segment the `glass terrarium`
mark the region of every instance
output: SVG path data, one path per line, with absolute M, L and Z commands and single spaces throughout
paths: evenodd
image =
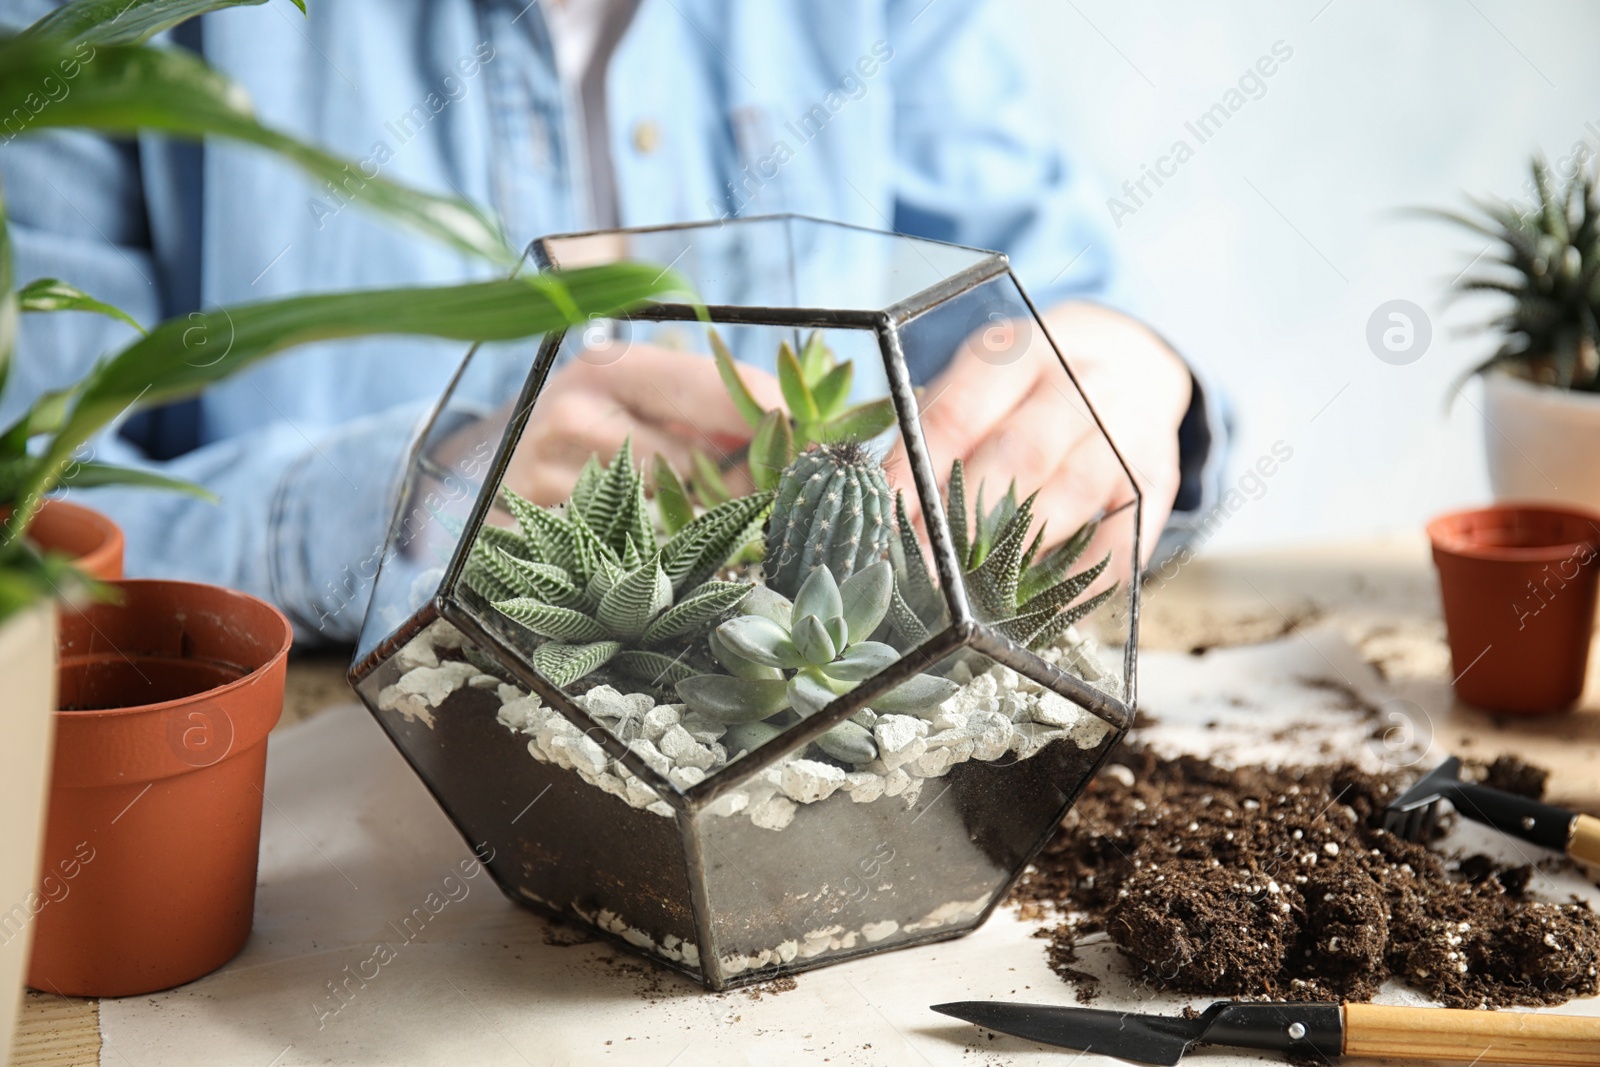
M 982 924 L 1132 721 L 1138 586 L 1138 490 L 1002 255 L 797 217 L 553 237 L 534 243 L 526 270 L 633 260 L 671 266 L 695 287 L 682 299 L 523 344 L 477 347 L 467 358 L 415 448 L 350 680 L 509 897 L 592 927 L 718 990 L 871 952 L 958 936 Z M 1029 470 L 1062 458 L 1044 455 L 1030 430 L 1048 421 L 1079 427 L 1070 463 L 1018 485 L 1008 456 Z M 947 455 L 975 405 L 1019 405 L 998 439 Z M 1095 466 L 1096 491 L 1116 506 L 1082 515 L 1077 465 Z M 1121 471 L 1119 492 L 1103 492 L 1104 471 Z

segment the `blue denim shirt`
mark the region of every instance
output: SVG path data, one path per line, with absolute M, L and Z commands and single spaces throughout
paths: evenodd
M 790 211 L 1006 252 L 1041 306 L 1075 294 L 1108 298 L 1110 248 L 1099 200 L 1045 131 L 1015 50 L 1023 25 L 1004 3 L 967 0 L 643 0 L 606 73 L 618 221 L 624 226 Z M 110 513 L 126 529 L 129 574 L 201 579 L 245 589 L 281 605 L 305 635 L 350 639 L 360 625 L 365 581 L 351 569 L 381 547 L 405 451 L 422 417 L 459 362 L 461 345 L 382 337 L 300 349 L 234 378 L 192 403 L 138 418 L 94 444 L 98 459 L 149 462 L 213 488 L 221 505 L 151 491 L 81 490 L 81 501 Z M 227 10 L 180 29 L 179 38 L 247 88 L 264 119 L 416 186 L 457 193 L 492 208 L 515 243 L 592 226 L 579 120 L 558 79 L 541 8 L 524 0 L 341 0 L 314 4 L 307 20 L 286 4 Z M 489 269 L 385 222 L 256 150 L 212 142 L 203 148 L 149 137 L 119 144 L 81 134 L 49 134 L 0 145 L 19 279 L 57 275 L 151 323 L 163 316 L 306 291 L 465 280 Z M 98 355 L 129 340 L 127 328 L 85 315 L 27 315 L 2 419 L 35 395 L 74 380 Z M 42 0 L 7 0 L 0 18 L 26 23 L 47 6 Z M 1200 424 L 1190 463 L 1204 462 L 1206 432 Z

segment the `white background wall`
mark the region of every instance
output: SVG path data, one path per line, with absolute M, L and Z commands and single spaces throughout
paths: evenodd
M 1038 81 L 1064 142 L 1096 170 L 1108 196 L 1185 138 L 1196 154 L 1116 231 L 1125 274 L 1149 320 L 1222 381 L 1237 411 L 1235 473 L 1281 439 L 1294 447 L 1293 459 L 1212 539 L 1212 548 L 1333 539 L 1418 526 L 1434 512 L 1487 499 L 1476 384 L 1446 412 L 1445 401 L 1453 377 L 1492 350 L 1489 338 L 1463 332 L 1495 309 L 1493 302 L 1445 304 L 1445 287 L 1488 242 L 1396 209 L 1420 205 L 1462 207 L 1465 192 L 1520 196 L 1531 151 L 1564 157 L 1580 139 L 1600 150 L 1600 5 L 1582 2 L 1285 0 L 1207 4 L 1113 0 L 1024 0 L 1025 31 L 1038 58 Z M 1399 367 L 1377 359 L 1366 342 L 1367 321 L 1379 304 L 1398 298 L 1421 304 L 1433 322 L 1432 344 L 1417 362 Z M 1294 49 L 1257 98 L 1249 101 L 1203 145 L 1185 129 L 1279 41 Z

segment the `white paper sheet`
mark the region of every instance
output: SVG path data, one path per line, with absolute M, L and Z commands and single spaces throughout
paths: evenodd
M 484 873 L 463 877 L 472 854 L 365 710 L 352 704 L 272 736 L 255 930 L 243 954 L 214 975 L 166 993 L 101 1002 L 104 1064 L 281 1067 L 310 1064 L 638 1065 L 646 1067 L 699 1064 L 1048 1065 L 1117 1063 L 996 1037 L 927 1011 L 929 1004 L 964 998 L 1073 1003 L 1072 989 L 1048 970 L 1037 928 L 1003 907 L 983 929 L 963 939 L 834 966 L 799 976 L 793 991 L 713 993 L 602 942 L 570 943 L 576 936 L 507 901 Z M 1401 707 L 1347 643 L 1326 630 L 1266 645 L 1211 652 L 1202 658 L 1154 652 L 1141 657 L 1141 705 L 1160 721 L 1145 736 L 1160 745 L 1241 760 L 1314 759 L 1320 752 L 1371 759 L 1439 759 L 1371 738 L 1376 724 L 1394 713 L 1416 719 L 1416 705 Z M 1105 943 L 1084 948 L 1082 969 L 1106 976 L 1096 1006 L 1170 1012 L 1208 1000 L 1153 995 L 1125 979 L 1113 948 Z M 1600 891 L 1569 871 L 1535 887 L 1557 900 L 1573 892 L 1600 903 Z M 1461 844 L 1515 858 L 1519 849 L 1473 827 Z M 1263 1061 L 1217 1050 L 1195 1058 L 1215 1067 Z M 1556 1010 L 1600 1016 L 1600 997 Z M 1390 989 L 1383 1000 L 1419 1004 L 1415 994 Z

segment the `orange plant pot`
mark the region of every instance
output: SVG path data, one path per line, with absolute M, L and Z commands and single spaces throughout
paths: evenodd
M 274 607 L 243 593 L 203 584 L 167 581 L 121 581 L 121 603 L 62 609 L 55 756 L 46 829 L 41 895 L 48 901 L 39 912 L 28 984 L 42 991 L 85 996 L 122 996 L 163 989 L 200 977 L 227 962 L 243 947 L 251 928 L 262 810 L 267 735 L 281 714 L 291 624 Z
M 125 542 L 122 530 L 108 517 L 89 508 L 58 499 L 44 501 L 28 529 L 28 538 L 41 549 L 59 552 L 72 558 L 76 566 L 91 577 L 107 581 L 122 578 Z
M 1458 698 L 1485 709 L 1516 714 L 1536 714 L 1569 708 L 1583 692 L 1600 578 L 1600 515 L 1557 506 L 1513 504 L 1448 514 L 1427 526 L 1439 579 Z

